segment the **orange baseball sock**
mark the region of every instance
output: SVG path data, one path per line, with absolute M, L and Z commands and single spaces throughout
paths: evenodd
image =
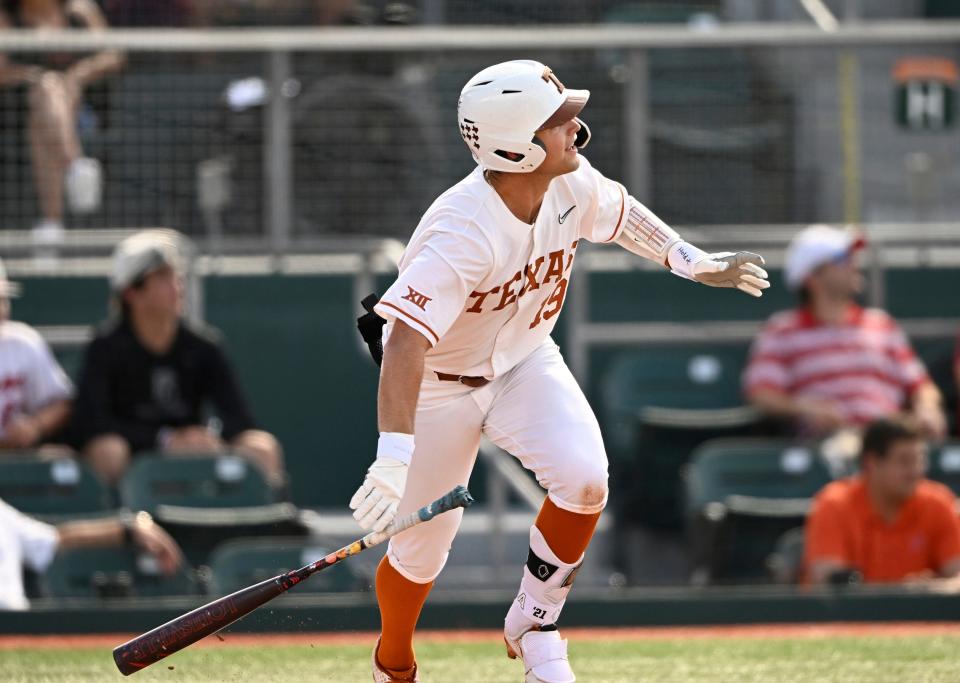
M 424 603 L 434 583 L 421 584 L 411 581 L 400 574 L 384 556 L 379 565 L 376 576 L 376 593 L 381 616 L 382 632 L 380 644 L 377 653 L 377 662 L 392 675 L 407 673 L 414 666 L 413 635 Z
M 592 537 L 601 513 L 585 514 L 574 513 L 562 509 L 555 505 L 551 499 L 547 497 L 539 513 L 535 523 L 552 551 L 563 562 L 571 564 L 576 563 L 584 553 Z

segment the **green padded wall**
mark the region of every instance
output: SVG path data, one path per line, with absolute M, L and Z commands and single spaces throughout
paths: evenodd
M 205 279 L 206 319 L 225 333 L 227 349 L 248 394 L 259 424 L 278 435 L 286 448 L 294 501 L 303 506 L 345 506 L 375 453 L 377 431 L 375 401 L 378 372 L 360 342 L 354 322 L 359 306 L 354 300 L 351 275 L 300 275 L 296 276 L 215 276 Z M 590 292 L 593 321 L 763 320 L 775 311 L 794 305 L 793 296 L 782 287 L 779 272 L 770 273 L 774 285 L 761 300 L 752 300 L 737 292 L 704 288 L 665 273 L 646 271 L 592 274 Z M 25 295 L 14 302 L 14 318 L 32 324 L 94 324 L 105 318 L 108 288 L 105 278 L 67 277 L 59 278 L 21 278 Z M 886 283 L 891 311 L 902 316 L 960 316 L 960 298 L 945 295 L 956 290 L 960 276 L 948 269 L 890 270 Z M 591 380 L 585 390 L 602 421 L 607 422 L 601 402 L 601 383 L 621 353 L 647 355 L 643 350 L 622 347 L 593 349 L 590 353 Z M 949 357 L 952 340 L 932 340 L 917 345 L 928 361 Z M 75 378 L 83 349 L 57 349 L 57 355 L 67 371 Z M 470 485 L 481 498 L 484 492 L 484 470 L 479 465 Z M 564 351 L 566 316 L 561 316 L 554 337 Z M 381 295 L 393 278 L 377 277 L 376 289 Z M 942 296 L 918 297 L 920 291 L 941 292 Z
M 375 453 L 377 436 L 375 399 L 378 373 L 365 348 L 360 345 L 354 317 L 352 278 L 345 276 L 299 276 L 277 277 L 239 276 L 207 278 L 205 285 L 207 320 L 225 334 L 227 349 L 246 390 L 258 423 L 276 434 L 286 448 L 293 500 L 302 505 L 346 505 Z
M 594 322 L 655 321 L 686 322 L 700 320 L 763 320 L 776 311 L 795 306 L 796 297 L 783 286 L 780 271 L 770 271 L 771 287 L 761 299 L 753 299 L 735 290 L 703 287 L 664 271 L 637 271 L 593 273 L 590 278 L 591 318 Z
M 23 287 L 22 297 L 13 300 L 12 311 L 12 318 L 33 325 L 85 325 L 103 319 L 108 310 L 108 298 L 109 288 L 105 278 L 83 277 L 70 277 L 52 278 L 48 277 L 28 278 L 17 278 Z

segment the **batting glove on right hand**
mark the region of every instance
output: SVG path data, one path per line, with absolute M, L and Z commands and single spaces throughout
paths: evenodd
M 356 492 L 349 503 L 350 509 L 354 510 L 353 517 L 363 529 L 379 532 L 386 528 L 396 515 L 399 502 L 404 490 L 409 466 L 402 461 L 387 457 L 378 457 L 370 467 L 362 485 Z

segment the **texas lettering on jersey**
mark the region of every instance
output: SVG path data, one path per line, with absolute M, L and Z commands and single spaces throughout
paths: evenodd
M 568 274 L 572 267 L 575 253 L 579 240 L 574 240 L 568 250 L 560 249 L 538 257 L 532 262 L 527 264 L 522 271 L 517 271 L 509 280 L 486 291 L 472 291 L 468 298 L 468 303 L 473 302 L 465 309 L 465 313 L 482 313 L 486 311 L 499 311 L 516 302 L 528 293 L 539 290 L 542 286 L 554 284 L 550 294 L 545 297 L 536 315 L 529 325 L 530 329 L 534 328 L 544 319 L 549 319 L 558 313 L 564 301 L 568 279 Z M 515 288 L 523 281 L 519 291 Z
M 374 309 L 389 322 L 384 337 L 388 340 L 396 320 L 420 332 L 432 344 L 424 359 L 428 370 L 470 376 L 498 377 L 526 357 L 548 337 L 564 304 L 575 256 L 581 241 L 610 242 L 621 232 L 629 219 L 656 243 L 658 221 L 619 184 L 604 177 L 581 156 L 580 168 L 551 182 L 534 223 L 527 223 L 514 216 L 478 169 L 439 197 L 423 216 L 400 261 L 398 277 Z

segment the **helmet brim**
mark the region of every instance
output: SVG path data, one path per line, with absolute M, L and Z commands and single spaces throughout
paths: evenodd
M 565 97 L 564 101 L 559 107 L 537 130 L 543 130 L 555 127 L 563 124 L 578 116 L 585 106 L 591 93 L 587 90 L 579 90 L 565 89 L 563 93 Z

